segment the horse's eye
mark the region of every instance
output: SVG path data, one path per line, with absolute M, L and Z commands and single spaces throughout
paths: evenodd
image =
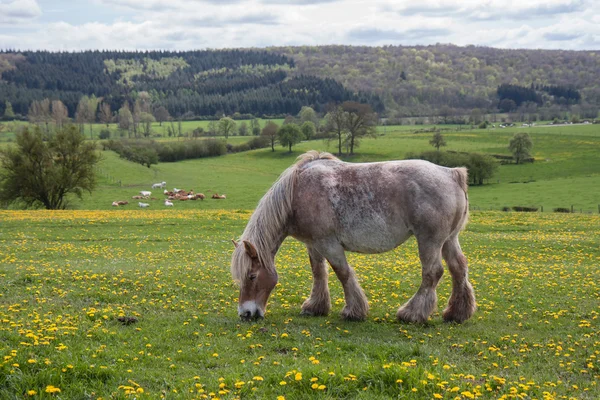
M 249 279 L 252 281 L 256 279 L 257 275 L 255 274 L 251 274 L 250 276 L 249 274 Z

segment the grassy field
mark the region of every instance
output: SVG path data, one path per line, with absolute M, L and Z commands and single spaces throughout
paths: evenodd
M 97 140 L 99 133 L 103 130 L 108 129 L 112 138 L 119 138 L 127 134 L 118 130 L 118 125 L 114 123 L 107 126 L 104 124 L 93 124 L 91 130 L 89 124 L 84 124 L 84 133 L 87 138 L 92 138 Z M 168 127 L 173 127 L 178 133 L 178 124 L 176 120 L 172 126 L 170 122 L 164 122 L 161 124 L 157 122 L 152 124 L 151 133 L 154 140 L 176 140 L 178 138 L 168 137 Z M 15 133 L 19 128 L 28 124 L 27 122 L 19 121 L 2 123 L 8 127 L 5 132 L 0 133 L 0 143 L 14 140 Z M 183 135 L 187 137 L 197 128 L 202 128 L 207 132 L 210 121 L 181 121 L 181 128 Z M 230 139 L 233 143 L 247 141 L 249 137 L 241 137 L 231 136 Z M 249 135 L 251 135 L 250 119 L 246 121 L 236 121 L 238 128 L 242 122 L 247 123 Z M 281 125 L 284 119 L 272 119 L 271 121 Z M 266 124 L 267 120 L 259 118 L 260 124 L 262 128 Z
M 172 211 L 0 211 L 0 221 L 0 399 L 199 398 L 266 398 L 271 399 L 350 398 L 460 399 L 559 398 L 596 399 L 600 397 L 599 262 L 600 216 L 487 212 L 475 212 L 460 242 L 470 262 L 470 278 L 476 290 L 479 311 L 463 325 L 444 324 L 438 311 L 426 326 L 396 323 L 394 311 L 414 293 L 420 282 L 420 268 L 414 239 L 387 255 L 349 255 L 372 306 L 368 320 L 361 323 L 344 322 L 337 315 L 344 305 L 340 283 L 331 274 L 333 313 L 328 317 L 299 317 L 300 306 L 310 292 L 310 271 L 304 249 L 298 241 L 286 240 L 276 260 L 281 281 L 272 294 L 265 321 L 241 323 L 236 315 L 237 289 L 228 272 L 232 246 L 228 239 L 240 235 L 250 214 L 246 211 Z M 441 309 L 449 297 L 450 281 L 447 272 L 438 289 Z M 120 322 L 118 318 L 129 318 L 130 324 Z
M 573 208 L 578 211 L 597 212 L 600 201 L 600 125 L 580 125 L 575 126 L 520 128 L 485 130 L 444 131 L 448 150 L 463 151 L 474 151 L 508 155 L 507 144 L 515 132 L 527 131 L 533 139 L 535 162 L 531 164 L 500 166 L 494 178 L 487 185 L 470 187 L 470 203 L 475 209 L 498 210 L 505 206 L 530 206 L 543 207 L 546 213 L 557 207 Z M 161 163 L 149 169 L 120 159 L 113 152 L 104 152 L 104 159 L 99 168 L 101 179 L 99 188 L 82 202 L 75 202 L 75 207 L 83 209 L 109 209 L 113 200 L 127 200 L 142 190 L 149 190 L 153 182 L 166 181 L 170 190 L 174 187 L 194 190 L 208 194 L 215 192 L 227 194 L 228 200 L 220 202 L 211 201 L 178 203 L 176 207 L 184 209 L 253 209 L 261 197 L 284 169 L 291 165 L 299 154 L 311 149 L 336 152 L 336 143 L 317 140 L 304 142 L 296 146 L 291 154 L 281 147 L 276 147 L 276 152 L 266 149 L 229 155 L 223 157 L 171 163 Z M 342 157 L 351 162 L 375 161 L 404 158 L 408 152 L 419 152 L 432 149 L 429 143 L 432 133 L 416 131 L 414 125 L 379 128 L 381 137 L 363 140 L 354 157 Z M 151 206 L 162 207 L 161 201 L 153 201 Z M 417 129 L 432 129 L 427 126 Z

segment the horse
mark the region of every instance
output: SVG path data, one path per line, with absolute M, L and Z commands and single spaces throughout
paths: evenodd
M 259 202 L 238 242 L 233 240 L 235 248 L 232 256 L 231 271 L 233 279 L 239 283 L 238 315 L 243 320 L 264 318 L 268 297 L 278 281 L 274 258 L 285 237 L 290 236 L 304 243 L 308 251 L 313 278 L 311 294 L 302 305 L 302 314 L 312 316 L 328 315 L 331 308 L 326 259 L 343 286 L 345 302 L 341 315 L 346 320 L 364 320 L 368 313 L 368 301 L 353 269 L 346 260 L 345 251 L 374 254 L 392 250 L 412 236 L 416 237 L 422 269 L 422 282 L 416 293 L 398 309 L 396 316 L 399 321 L 413 323 L 425 323 L 437 307 L 436 287 L 443 274 L 442 257 L 446 262 L 452 277 L 452 292 L 442 316 L 445 321 L 461 323 L 469 319 L 476 310 L 474 290 L 468 279 L 468 265 L 457 238 L 468 221 L 467 168 L 446 168 L 421 160 L 410 160 L 367 163 L 346 163 L 328 153 L 320 153 L 314 150 L 301 155 L 294 165 L 285 170 Z

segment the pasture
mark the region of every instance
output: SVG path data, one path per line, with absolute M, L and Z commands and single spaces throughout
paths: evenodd
M 442 130 L 448 144 L 443 150 L 478 152 L 509 155 L 508 142 L 515 132 L 528 132 L 534 142 L 533 153 L 536 163 L 521 165 L 501 165 L 492 180 L 483 186 L 472 186 L 469 190 L 470 204 L 474 209 L 499 210 L 506 206 L 543 206 L 546 213 L 558 207 L 597 213 L 600 202 L 600 127 L 596 125 L 576 125 L 482 130 Z M 174 204 L 177 209 L 253 209 L 258 201 L 285 168 L 292 164 L 297 156 L 310 149 L 337 152 L 336 143 L 319 140 L 300 142 L 290 154 L 279 145 L 273 153 L 269 148 L 219 157 L 171 163 L 162 163 L 148 168 L 119 159 L 115 153 L 103 151 L 104 159 L 99 168 L 101 178 L 99 188 L 90 196 L 86 195 L 83 202 L 74 202 L 75 207 L 82 209 L 109 209 L 114 200 L 129 200 L 141 190 L 150 190 L 152 183 L 166 181 L 169 189 L 174 187 L 194 190 L 209 195 L 215 192 L 227 194 L 228 200 L 221 202 L 185 202 Z M 362 141 L 355 156 L 341 158 L 353 162 L 379 161 L 404 158 L 407 153 L 431 150 L 431 132 L 422 132 L 433 127 L 396 126 L 392 127 L 378 127 L 379 137 Z M 162 201 L 153 201 L 151 207 L 162 207 Z
M 229 239 L 240 235 L 251 213 L 247 211 L 169 209 L 130 211 L 0 211 L 0 370 L 0 398 L 190 398 L 351 398 L 464 399 L 477 398 L 598 399 L 600 371 L 600 286 L 600 216 L 577 214 L 474 212 L 460 242 L 470 262 L 470 279 L 476 291 L 478 310 L 472 319 L 461 325 L 442 323 L 440 312 L 451 293 L 447 270 L 438 288 L 439 308 L 427 325 L 399 324 L 395 319 L 396 309 L 414 293 L 420 282 L 420 266 L 413 238 L 395 251 L 380 255 L 348 254 L 371 305 L 369 317 L 362 323 L 343 322 L 338 315 L 344 304 L 341 286 L 331 271 L 332 313 L 327 317 L 300 317 L 300 306 L 310 292 L 311 274 L 304 248 L 298 241 L 286 239 L 275 261 L 281 278 L 271 297 L 265 320 L 246 324 L 237 319 L 237 287 L 228 273 L 232 247 Z

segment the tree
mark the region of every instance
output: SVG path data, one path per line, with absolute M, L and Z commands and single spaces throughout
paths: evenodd
M 446 142 L 444 137 L 443 136 L 440 132 L 436 132 L 433 136 L 431 140 L 430 139 L 429 144 L 436 148 L 437 151 L 439 152 L 440 147 L 446 146 Z
M 15 117 L 15 115 L 12 104 L 8 101 L 5 101 L 5 106 L 4 117 L 7 119 L 11 119 Z
M 224 117 L 219 120 L 218 125 L 218 131 L 220 135 L 225 136 L 226 139 L 228 139 L 229 135 L 233 133 L 235 131 L 236 127 L 236 123 L 233 119 L 228 117 Z
M 533 146 L 530 136 L 526 133 L 520 132 L 522 133 L 516 133 L 510 141 L 508 148 L 512 153 L 515 160 L 516 164 L 522 163 L 525 159 L 530 157 L 530 153 Z
M 131 129 L 133 122 L 133 118 L 127 102 L 125 102 L 118 112 L 118 123 L 119 129 L 123 130 L 128 132 L 128 136 L 130 137 Z
M 45 141 L 39 128 L 26 128 L 16 135 L 16 147 L 12 146 L 0 150 L 0 201 L 6 204 L 16 203 L 28 207 L 44 207 L 48 209 L 64 209 L 68 207 L 69 195 L 75 195 L 81 199 L 84 191 L 91 193 L 96 184 L 95 165 L 99 162 L 100 158 L 94 143 L 84 141 L 84 137 L 75 126 L 69 126 L 57 131 L 56 135 Z
M 59 100 L 53 100 L 51 104 L 51 108 L 52 118 L 56 125 L 57 129 L 62 128 L 64 123 L 68 120 L 68 111 L 65 105 Z
M 311 122 L 315 125 L 315 129 L 318 124 L 319 121 L 316 113 L 313 108 L 307 106 L 303 106 L 300 111 L 298 115 L 299 118 L 302 123 L 307 122 Z
M 316 129 L 315 124 L 311 121 L 306 121 L 302 124 L 301 129 L 303 135 L 306 140 L 310 140 L 314 137 L 316 133 Z
M 100 121 L 105 124 L 107 128 L 109 128 L 109 124 L 113 121 L 113 117 L 111 109 L 110 104 L 106 102 L 103 102 L 100 107 L 100 111 L 99 116 Z
M 498 107 L 501 112 L 503 112 L 507 113 L 515 110 L 517 107 L 516 102 L 511 99 L 509 99 L 505 98 L 500 101 Z
M 217 124 L 218 123 L 214 120 L 211 120 L 208 125 L 208 134 L 211 136 L 216 136 L 218 131 Z
M 338 142 L 338 155 L 342 156 L 342 142 L 347 132 L 346 128 L 347 120 L 347 114 L 341 106 L 330 104 L 328 107 L 328 112 L 325 117 L 326 123 L 325 127 L 325 131 L 330 134 L 337 138 Z
M 358 147 L 360 139 L 364 137 L 375 137 L 376 135 L 377 116 L 369 105 L 356 102 L 349 101 L 342 104 L 342 108 L 347 114 L 347 120 L 346 124 L 348 132 L 347 140 L 349 145 L 349 154 L 354 155 L 354 148 Z
M 99 104 L 99 100 L 96 96 L 92 95 L 91 97 L 83 96 L 78 103 L 75 118 L 76 122 L 81 125 L 80 126 L 81 131 L 83 132 L 83 127 L 86 122 L 88 122 L 90 126 L 90 138 L 94 139 L 93 138 L 93 124 L 96 120 L 96 112 Z
M 253 135 L 255 136 L 259 136 L 261 133 L 261 129 L 259 120 L 257 118 L 253 118 L 251 122 L 251 130 Z
M 469 179 L 476 185 L 483 185 L 485 180 L 490 179 L 494 174 L 498 167 L 498 163 L 492 156 L 475 153 L 470 153 L 468 159 L 465 165 L 468 167 L 469 175 Z
M 160 106 L 155 110 L 154 115 L 155 119 L 159 122 L 159 126 L 162 126 L 162 122 L 164 121 L 168 121 L 170 117 L 170 115 L 168 111 L 164 106 Z
M 277 136 L 280 144 L 284 147 L 288 146 L 290 154 L 292 151 L 292 146 L 302 141 L 303 137 L 302 131 L 295 123 L 291 123 L 282 126 L 277 133 Z
M 40 101 L 33 101 L 30 106 L 28 113 L 28 118 L 31 123 L 38 125 L 42 123 L 46 124 L 46 133 L 48 133 L 48 124 L 51 118 L 50 109 L 50 102 L 47 98 Z
M 244 121 L 242 121 L 238 129 L 238 135 L 241 136 L 246 136 L 248 133 L 248 127 L 246 122 Z
M 149 113 L 145 112 L 142 112 L 140 116 L 140 121 L 142 125 L 142 129 L 143 135 L 147 138 L 150 136 L 151 132 L 152 123 L 156 121 L 153 115 Z
M 264 128 L 262 129 L 261 136 L 262 136 L 268 139 L 270 144 L 273 152 L 275 151 L 274 146 L 276 142 L 278 137 L 277 133 L 279 129 L 279 126 L 271 121 L 268 121 Z

